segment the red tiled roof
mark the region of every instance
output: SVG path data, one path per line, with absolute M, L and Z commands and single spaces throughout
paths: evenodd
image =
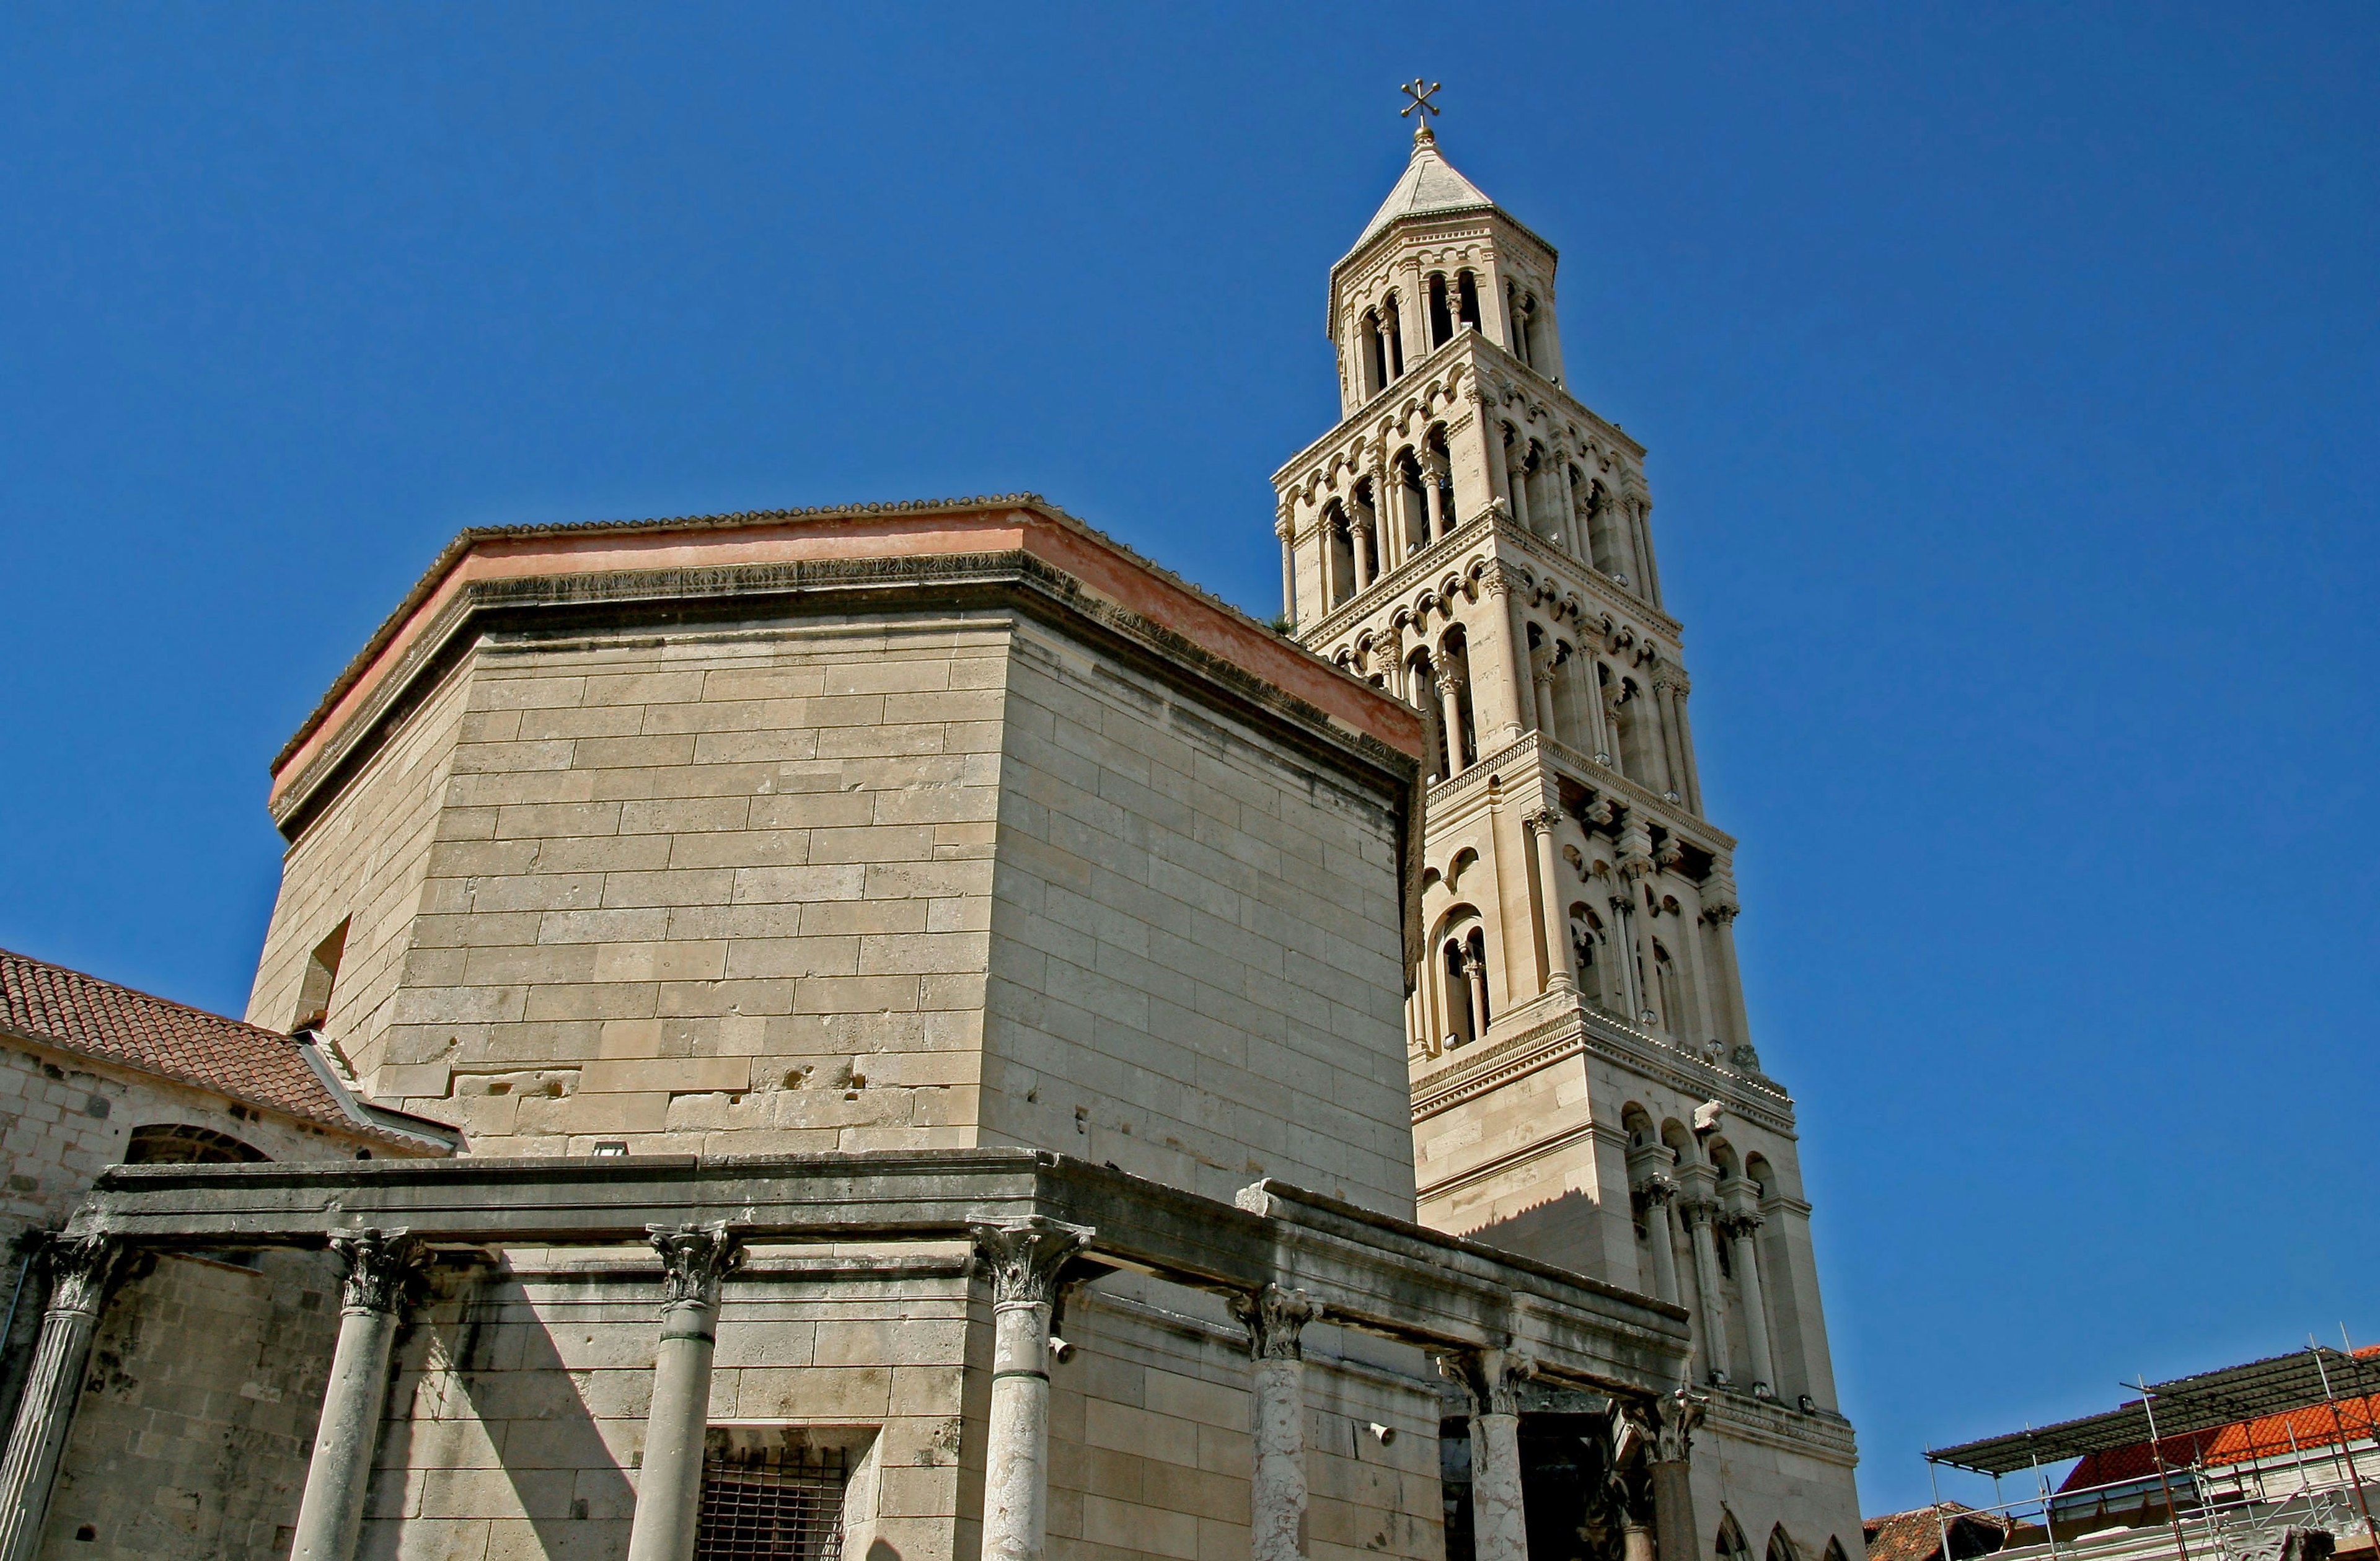
M 2241 1421 L 2207 1430 L 2159 1438 L 2155 1448 L 2168 1472 L 2196 1465 L 2217 1467 L 2277 1457 L 2373 1438 L 2380 1426 L 2380 1395 L 2338 1398 L 2336 1420 L 2327 1402 Z M 2145 1437 L 2139 1443 L 2084 1456 L 2062 1483 L 2061 1490 L 2078 1490 L 2126 1481 L 2155 1479 L 2158 1468 Z M 2380 1356 L 2380 1346 L 2365 1346 L 2352 1352 L 2360 1360 Z
M 367 1125 L 349 1115 L 288 1036 L 103 980 L 80 972 L 0 949 L 0 1031 L 193 1085 L 354 1135 L 420 1148 L 419 1142 Z
M 1953 1561 L 1966 1561 L 1996 1552 L 2006 1544 L 2012 1525 L 2008 1519 L 1977 1511 L 1955 1501 L 1864 1519 L 1863 1526 L 1868 1561 L 1932 1561 L 1941 1555 L 1944 1530 L 1949 1532 Z

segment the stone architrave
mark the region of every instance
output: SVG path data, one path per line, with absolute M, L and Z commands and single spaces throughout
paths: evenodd
M 725 1223 L 649 1227 L 649 1237 L 665 1265 L 664 1293 L 649 1418 L 627 1551 L 628 1561 L 683 1561 L 692 1554 L 698 1519 L 718 1305 L 722 1280 L 742 1262 L 743 1249 Z
M 41 1332 L 5 1455 L 0 1458 L 0 1561 L 30 1561 L 40 1551 L 42 1522 L 82 1384 L 93 1334 L 110 1287 L 122 1273 L 126 1251 L 120 1243 L 105 1236 L 50 1237 L 42 1254 L 52 1289 Z
M 340 1327 L 295 1529 L 291 1561 L 350 1561 L 355 1554 L 379 1430 L 385 1407 L 391 1353 L 407 1294 L 429 1252 L 403 1229 L 369 1228 L 331 1237 L 328 1243 L 346 1266 Z
M 1305 1291 L 1269 1285 L 1255 1294 L 1231 1297 L 1231 1310 L 1248 1330 L 1253 1378 L 1252 1429 L 1251 1561 L 1294 1561 L 1304 1555 L 1308 1487 L 1305 1460 L 1303 1327 L 1319 1317 L 1324 1309 Z
M 989 1561 L 1042 1561 L 1047 1546 L 1049 1380 L 1048 1368 L 1050 1320 L 1063 1267 L 1094 1238 L 1091 1228 L 1038 1217 L 972 1228 L 978 1263 L 990 1277 L 993 1293 L 993 1367 L 989 1420 L 982 1551 Z

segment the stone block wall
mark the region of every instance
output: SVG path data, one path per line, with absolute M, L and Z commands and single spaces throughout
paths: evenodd
M 1413 1166 L 1402 1041 L 1399 823 L 1384 797 L 1366 794 L 1311 758 L 1048 631 L 1029 625 L 1018 634 L 1008 679 L 987 1034 L 986 1137 L 1078 1155 L 1225 1201 L 1252 1180 L 1269 1175 L 1401 1215 L 1411 1214 Z
M 269 1252 L 255 1255 L 252 1266 L 200 1256 L 162 1255 L 152 1272 L 122 1286 L 103 1318 L 44 1529 L 42 1561 L 146 1561 L 162 1555 L 207 1561 L 279 1561 L 287 1555 L 338 1325 L 340 1283 L 337 1261 L 323 1253 Z

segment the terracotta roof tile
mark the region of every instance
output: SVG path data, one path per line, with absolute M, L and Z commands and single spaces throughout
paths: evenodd
M 1934 1561 L 1941 1555 L 1944 1530 L 1949 1532 L 1953 1561 L 1966 1561 L 1998 1551 L 2007 1543 L 2012 1524 L 2004 1518 L 1977 1511 L 1956 1501 L 1865 1519 L 1863 1526 L 1868 1561 Z
M 121 986 L 67 968 L 0 949 L 0 1029 L 54 1047 L 178 1081 L 348 1133 L 420 1149 L 419 1142 L 359 1122 L 346 1111 L 289 1036 Z

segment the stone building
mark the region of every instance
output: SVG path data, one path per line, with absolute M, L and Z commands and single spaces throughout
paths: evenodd
M 1698 1510 L 1815 1543 L 1857 1532 L 1852 1430 L 1838 1410 L 1789 1095 L 1759 1065 L 1736 969 L 1734 841 L 1704 816 L 1688 712 L 1682 625 L 1663 609 L 1642 445 L 1566 390 L 1552 248 L 1451 167 L 1424 127 L 1403 176 L 1330 280 L 1329 322 L 1340 370 L 1343 420 L 1275 473 L 1285 606 L 1302 643 L 1425 712 L 1427 784 L 1421 889 L 1424 948 L 1406 1008 L 1419 1219 L 1686 1306 L 1694 1319 L 1694 1380 L 1711 1390 L 1706 1458 L 1696 1460 Z
M 1716 1060 L 1694 1037 L 1732 980 L 1721 921 L 1692 946 L 1673 927 L 1720 904 L 1728 840 L 1645 781 L 1665 742 L 1685 773 L 1684 731 L 1642 715 L 1674 672 L 1675 625 L 1628 585 L 1524 530 L 1507 514 L 1527 452 L 1491 460 L 1475 386 L 1512 387 L 1601 431 L 1552 381 L 1551 252 L 1463 186 L 1425 140 L 1389 210 L 1334 278 L 1351 420 L 1281 479 L 1296 635 L 1268 629 L 1030 496 L 465 533 L 439 557 L 275 761 L 269 806 L 290 843 L 249 1019 L 320 1034 L 306 1053 L 370 1108 L 454 1125 L 458 1156 L 112 1168 L 48 1243 L 42 1338 L 0 1469 L 0 1561 L 153 1555 L 126 1478 L 87 1448 L 95 1379 L 148 1370 L 92 1354 L 181 1252 L 234 1252 L 293 1266 L 257 1307 L 303 1373 L 288 1425 L 313 1444 L 300 1489 L 188 1488 L 222 1556 L 522 1557 L 1281 1561 L 1696 1561 L 1750 1531 L 1780 1560 L 1839 1556 L 1858 1524 L 1792 1169 L 1790 1101 L 1753 1068 L 1739 1013 Z M 1609 666 L 1630 736 L 1618 769 L 1562 751 L 1517 708 L 1525 580 L 1575 581 L 1533 619 L 1574 643 L 1584 599 L 1611 605 Z M 1587 1001 L 1533 907 L 1568 869 L 1617 893 L 1704 1007 Z M 1390 598 L 1419 581 L 1452 692 L 1416 709 Z M 1649 580 L 1640 481 L 1613 471 L 1605 528 Z M 189 1426 L 156 1424 L 146 1451 L 194 1467 Z M 173 1347 L 221 1375 L 221 1326 Z M 1621 1200 L 1633 1177 L 1650 1194 L 1642 1243 Z M 1411 451 L 1380 436 L 1411 390 Z M 1410 454 L 1420 507 L 1386 490 Z

